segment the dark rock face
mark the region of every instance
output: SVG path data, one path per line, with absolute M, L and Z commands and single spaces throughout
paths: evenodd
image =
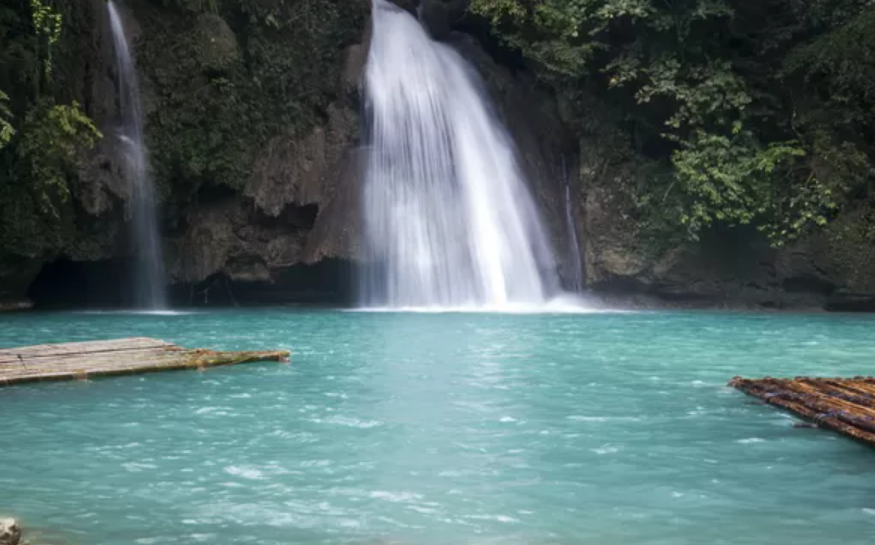
M 586 122 L 580 141 L 580 178 L 585 193 L 582 232 L 585 249 L 585 275 L 588 287 L 611 304 L 638 306 L 703 307 L 776 309 L 875 310 L 875 277 L 870 273 L 875 251 L 854 229 L 856 222 L 853 217 L 845 217 L 821 233 L 785 248 L 772 249 L 754 229 L 716 229 L 703 233 L 700 242 L 691 242 L 676 231 L 669 231 L 641 223 L 639 214 L 628 196 L 629 190 L 660 176 L 671 176 L 666 166 L 649 161 L 633 150 L 608 106 L 593 98 L 582 112 Z
M 192 14 L 153 0 L 133 0 L 120 9 L 138 65 L 154 179 L 162 198 L 164 247 L 169 285 L 196 286 L 218 278 L 237 284 L 270 285 L 285 278 L 284 270 L 329 259 L 351 261 L 357 253 L 358 200 L 357 195 L 359 147 L 359 85 L 367 55 L 369 28 L 366 15 L 370 2 L 362 0 L 337 10 L 332 1 L 264 3 L 265 11 Z M 126 305 L 126 297 L 118 292 L 130 279 L 130 245 L 126 228 L 131 192 L 116 161 L 121 152 L 114 128 L 118 115 L 114 54 L 101 0 L 73 5 L 93 28 L 73 76 L 76 97 L 106 136 L 82 162 L 78 175 L 70 179 L 71 201 L 65 212 L 68 237 L 57 245 L 22 255 L 0 255 L 0 308 L 11 309 L 29 305 L 28 290 L 38 303 L 81 305 L 84 292 L 92 304 Z M 322 16 L 319 28 L 273 32 L 269 19 L 275 9 L 306 9 L 310 16 Z M 258 116 L 271 116 L 280 100 L 285 111 L 300 112 L 287 123 L 277 119 L 262 123 Z M 263 95 L 234 95 L 254 81 L 266 89 Z M 315 50 L 304 65 L 297 57 Z M 174 24 L 187 29 L 177 34 Z M 295 66 L 287 72 L 285 62 Z M 286 51 L 290 58 L 277 58 Z
M 241 58 L 237 37 L 224 19 L 215 14 L 202 14 L 196 20 L 193 32 L 195 41 L 200 45 L 196 50 L 198 57 L 197 62 L 206 72 L 219 74 L 224 72 Z
M 438 40 L 445 40 L 450 36 L 452 28 L 451 25 L 450 8 L 447 4 L 439 0 L 422 0 L 418 12 L 419 18 L 421 22 L 429 32 L 433 39 Z
M 357 32 L 358 43 L 340 44 L 331 72 L 337 74 L 330 93 L 333 98 L 321 113 L 321 121 L 303 131 L 282 130 L 268 138 L 253 154 L 247 178 L 237 187 L 219 191 L 189 208 L 175 233 L 167 237 L 166 260 L 170 282 L 186 286 L 211 286 L 219 278 L 239 295 L 253 291 L 245 286 L 261 286 L 255 291 L 265 292 L 272 286 L 293 298 L 294 290 L 288 288 L 286 271 L 302 265 L 312 265 L 328 259 L 351 261 L 356 258 L 359 208 L 356 169 L 359 143 L 358 90 L 367 57 L 368 24 L 364 18 Z M 217 37 L 218 41 L 202 40 L 211 45 L 209 58 L 229 58 L 238 50 L 232 34 L 218 22 L 209 22 L 214 31 L 204 33 L 204 37 Z
M 195 285 L 219 274 L 236 283 L 271 283 L 286 269 L 298 264 L 313 264 L 329 258 L 353 261 L 358 255 L 359 210 L 358 189 L 358 118 L 353 89 L 360 78 L 366 58 L 362 53 L 364 45 L 356 44 L 348 48 L 338 100 L 328 106 L 326 124 L 314 128 L 307 134 L 297 137 L 282 133 L 270 139 L 257 155 L 250 178 L 240 192 L 228 192 L 221 198 L 192 210 L 180 235 L 170 239 L 168 247 L 168 273 L 175 283 Z
M 450 39 L 454 27 L 464 16 L 469 4 L 469 0 L 390 0 L 394 4 L 415 16 L 431 35 L 433 39 L 442 41 Z

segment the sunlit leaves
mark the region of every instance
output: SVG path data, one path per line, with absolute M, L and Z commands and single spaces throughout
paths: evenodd
M 51 5 L 43 0 L 30 0 L 34 28 L 37 35 L 43 42 L 45 50 L 43 61 L 43 68 L 46 79 L 51 79 L 52 71 L 52 50 L 60 38 L 63 26 L 62 17 Z
M 9 97 L 2 91 L 0 91 L 0 150 L 2 150 L 11 140 L 15 134 L 15 130 L 11 123 L 12 113 L 8 106 Z
M 690 199 L 688 212 L 681 218 L 694 238 L 700 230 L 716 222 L 732 225 L 744 225 L 756 223 L 775 245 L 781 245 L 797 237 L 810 227 L 825 225 L 837 206 L 831 190 L 825 187 L 813 176 L 807 176 L 790 194 L 774 190 L 774 176 L 779 173 L 785 173 L 807 154 L 798 142 L 784 142 L 762 147 L 748 130 L 740 130 L 730 137 L 698 131 L 673 156 L 677 179 Z
M 680 0 L 668 2 L 653 0 L 473 0 L 474 11 L 489 18 L 499 36 L 556 77 L 553 82 L 572 95 L 583 83 L 600 85 L 615 97 L 626 119 L 653 148 L 662 149 L 674 168 L 675 183 L 667 189 L 653 185 L 654 198 L 641 201 L 664 203 L 669 196 L 684 209 L 682 221 L 692 238 L 713 224 L 757 226 L 777 246 L 827 222 L 838 212 L 842 194 L 874 177 L 869 159 L 858 143 L 843 142 L 839 134 L 856 132 L 875 121 L 875 0 L 785 0 L 767 0 L 767 6 L 748 0 Z M 804 73 L 809 85 L 823 90 L 810 104 L 828 97 L 832 114 L 796 114 L 778 68 L 768 59 L 750 55 L 785 55 L 789 44 L 804 32 L 807 24 L 812 31 L 819 26 L 841 25 L 838 31 L 828 33 L 790 56 L 788 74 Z M 745 56 L 734 49 L 738 47 L 748 48 Z
M 75 102 L 70 105 L 54 105 L 49 100 L 44 100 L 28 112 L 21 129 L 21 138 L 15 150 L 19 160 L 18 175 L 31 181 L 31 190 L 40 204 L 41 212 L 53 216 L 57 216 L 56 201 L 64 202 L 68 197 L 67 174 L 74 167 L 81 152 L 93 146 L 103 136 L 90 119 Z

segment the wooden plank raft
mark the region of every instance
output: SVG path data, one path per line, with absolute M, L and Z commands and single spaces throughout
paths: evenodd
M 125 339 L 30 346 L 0 350 L 0 387 L 4 386 L 42 381 L 83 380 L 92 377 L 101 377 L 187 369 L 199 369 L 256 362 L 272 361 L 287 362 L 290 355 L 288 351 L 240 351 L 230 352 L 201 349 L 187 349 L 159 340 L 147 338 L 129 338 Z
M 849 379 L 835 378 L 813 378 L 801 377 L 793 379 L 783 379 L 767 378 L 755 380 L 736 377 L 728 384 L 745 393 L 758 398 L 769 404 L 783 408 L 823 427 L 836 431 L 875 447 L 875 377 L 858 377 Z

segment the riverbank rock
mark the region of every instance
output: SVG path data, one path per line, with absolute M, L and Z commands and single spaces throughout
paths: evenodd
M 623 128 L 623 115 L 600 97 L 583 89 L 574 107 L 562 112 L 579 128 L 579 167 L 576 178 L 582 192 L 580 237 L 584 251 L 584 274 L 587 287 L 611 306 L 646 308 L 729 308 L 734 309 L 875 310 L 875 277 L 871 274 L 875 251 L 861 214 L 845 214 L 820 232 L 781 248 L 773 248 L 754 227 L 714 227 L 701 233 L 698 241 L 691 240 L 677 221 L 676 209 L 663 203 L 674 184 L 671 165 L 649 157 L 637 149 L 633 137 Z M 653 187 L 664 187 L 656 202 L 648 202 L 647 189 Z
M 18 545 L 21 541 L 21 535 L 22 533 L 20 527 L 15 519 L 7 518 L 5 519 L 0 519 L 0 545 Z

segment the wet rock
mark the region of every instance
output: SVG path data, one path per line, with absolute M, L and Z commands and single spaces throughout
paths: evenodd
M 361 167 L 356 139 L 357 119 L 355 112 L 343 104 L 335 103 L 329 107 L 327 123 L 298 138 L 283 134 L 269 141 L 257 158 L 252 175 L 242 194 L 231 194 L 210 203 L 204 203 L 188 216 L 186 232 L 169 243 L 166 259 L 169 273 L 174 282 L 191 285 L 202 282 L 215 275 L 221 275 L 236 282 L 271 284 L 285 269 L 301 264 L 314 264 L 326 259 L 354 260 L 358 255 L 358 235 L 361 231 L 359 192 Z
M 357 105 L 361 98 L 361 94 L 368 55 L 369 44 L 356 44 L 347 49 L 342 79 L 343 91 L 353 105 Z
M 356 113 L 348 108 L 334 104 L 328 107 L 328 121 L 326 125 L 317 127 L 302 138 L 285 135 L 278 136 L 268 142 L 256 160 L 252 176 L 244 194 L 253 199 L 256 206 L 270 217 L 278 217 L 288 205 L 322 204 L 333 193 L 337 180 L 331 176 L 335 164 L 343 159 L 347 149 L 352 145 L 357 125 Z
M 450 35 L 452 30 L 449 6 L 440 0 L 422 0 L 418 12 L 419 18 L 421 23 L 435 40 L 446 40 Z
M 394 4 L 400 8 L 411 13 L 411 14 L 416 15 L 416 10 L 418 4 L 416 0 L 390 0 L 390 2 Z
M 19 545 L 21 538 L 21 531 L 20 527 L 15 519 L 8 518 L 4 519 L 0 519 L 0 545 Z

